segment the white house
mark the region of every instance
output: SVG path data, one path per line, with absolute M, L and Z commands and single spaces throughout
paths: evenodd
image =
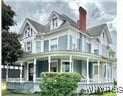
M 79 73 L 83 77 L 84 77 L 79 84 L 78 89 L 76 90 L 80 90 L 80 88 L 84 85 L 82 84 L 86 84 L 85 90 L 88 86 L 105 86 L 112 87 L 113 80 L 116 77 L 112 75 L 115 74 L 116 68 L 115 69 L 116 64 L 116 60 L 112 58 L 111 59 L 109 55 L 110 51 L 110 45 L 112 44 L 112 40 L 111 35 L 108 29 L 108 25 L 106 23 L 89 28 L 86 28 L 86 17 L 87 13 L 86 10 L 81 7 L 79 9 L 79 20 L 76 22 L 67 16 L 63 14 L 60 14 L 54 11 L 51 14 L 48 19 L 49 23 L 45 25 L 40 24 L 36 21 L 26 18 L 20 30 L 21 37 L 19 38 L 22 45 L 22 47 L 25 52 L 24 56 L 18 60 L 18 64 L 21 66 L 20 71 L 20 78 L 7 78 L 8 84 L 7 82 L 8 89 L 15 89 L 28 90 L 39 91 L 38 82 L 40 80 L 40 76 L 41 72 L 75 72 Z

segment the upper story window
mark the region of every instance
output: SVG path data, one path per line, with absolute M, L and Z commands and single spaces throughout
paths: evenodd
M 51 44 L 51 51 L 56 50 L 57 50 L 57 38 L 53 38 L 55 39 L 51 39 L 50 44 L 51 42 L 50 46 Z
M 25 38 L 28 37 L 32 36 L 33 31 L 31 27 L 29 27 L 29 24 L 25 30 Z
M 36 41 L 36 50 L 37 52 L 41 52 L 41 41 Z
M 56 29 L 58 25 L 57 18 L 57 17 L 54 17 L 52 21 L 53 26 L 53 30 L 55 27 Z
M 103 40 L 105 37 L 105 35 L 103 31 Z
M 26 46 L 27 52 L 31 52 L 32 50 L 32 42 L 30 40 L 29 43 L 28 41 L 26 45 L 28 46 Z
M 94 54 L 99 54 L 99 46 L 97 45 L 95 45 L 94 50 Z
M 91 44 L 89 43 L 87 43 L 87 52 L 91 53 Z

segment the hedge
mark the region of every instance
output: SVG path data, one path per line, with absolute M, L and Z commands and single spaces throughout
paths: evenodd
M 41 74 L 41 78 L 42 78 L 40 82 L 41 96 L 69 96 L 75 89 L 76 91 L 76 89 L 78 85 L 77 83 L 79 82 L 81 77 L 80 74 L 76 73 L 67 73 L 69 72 L 63 73 L 58 73 L 54 72 L 50 73 L 46 72 L 44 72 Z

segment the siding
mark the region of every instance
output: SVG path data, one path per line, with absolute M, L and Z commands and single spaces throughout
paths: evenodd
M 58 38 L 58 50 L 66 50 L 67 48 L 68 42 L 68 38 L 67 37 L 69 36 L 65 35 Z

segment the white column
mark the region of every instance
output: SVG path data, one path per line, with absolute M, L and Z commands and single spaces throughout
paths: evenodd
M 73 72 L 72 60 L 72 56 L 71 55 L 69 59 L 70 67 L 70 72 Z
M 98 82 L 100 82 L 100 67 L 99 69 L 100 65 L 100 61 L 98 61 Z
M 52 57 L 48 56 L 48 72 L 50 72 L 50 70 L 51 58 Z
M 106 82 L 108 79 L 108 75 L 107 72 L 108 74 L 108 70 L 107 61 L 106 63 Z
M 62 71 L 62 61 L 61 59 L 60 71 L 61 73 Z
M 6 83 L 8 80 L 8 65 L 7 63 L 6 75 Z
M 22 82 L 22 71 L 23 67 L 22 69 L 23 62 L 21 62 L 20 71 L 20 82 Z
M 34 69 L 33 74 L 33 82 L 36 82 L 36 58 L 34 58 L 34 64 L 33 71 Z
M 26 70 L 27 74 L 26 72 L 27 76 L 26 74 L 27 78 L 26 76 L 26 81 L 28 81 L 29 75 L 29 64 L 27 62 L 27 72 Z
M 89 83 L 89 58 L 87 58 L 87 70 L 86 74 L 87 72 L 87 78 L 86 76 L 87 80 L 87 83 Z

